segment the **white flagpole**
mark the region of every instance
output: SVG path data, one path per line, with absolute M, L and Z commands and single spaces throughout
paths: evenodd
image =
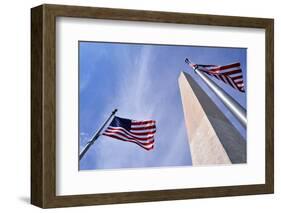
M 208 78 L 206 74 L 196 68 L 196 67 L 192 69 L 195 71 L 195 72 L 206 84 L 219 98 L 224 104 L 232 113 L 237 119 L 244 127 L 247 127 L 247 122 L 246 111 L 240 104 L 224 91 L 221 88 Z
M 99 137 L 101 132 L 105 126 L 112 117 L 118 110 L 116 109 L 114 110 L 113 110 L 111 114 L 108 118 L 99 129 L 90 141 L 88 142 L 80 153 L 79 156 L 79 160 L 81 160 L 90 147 L 91 147 L 98 138 Z

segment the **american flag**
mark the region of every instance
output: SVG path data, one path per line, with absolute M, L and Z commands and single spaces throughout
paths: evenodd
M 122 118 L 115 116 L 108 127 L 107 128 L 102 134 L 103 135 L 110 137 L 127 142 L 131 142 L 134 143 L 147 150 L 149 150 L 153 149 L 154 145 L 154 136 L 156 132 L 156 121 L 152 120 L 138 121 Z
M 193 69 L 196 69 L 216 78 L 231 86 L 232 87 L 237 90 L 244 93 L 245 91 L 242 72 L 239 62 L 221 66 L 219 65 L 209 65 L 195 64 L 190 62 L 188 58 L 184 61 Z

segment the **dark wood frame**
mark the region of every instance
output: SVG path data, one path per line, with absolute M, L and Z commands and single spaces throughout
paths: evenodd
M 55 5 L 42 5 L 31 9 L 31 125 L 31 203 L 37 206 L 44 208 L 74 206 L 106 204 L 140 202 L 184 199 L 258 194 L 274 193 L 274 19 L 269 19 L 225 16 L 190 14 L 163 12 L 132 10 L 101 8 Z M 56 31 L 56 17 L 69 17 L 137 21 L 167 23 L 187 24 L 236 27 L 259 28 L 265 29 L 266 39 L 266 118 L 266 135 L 265 139 L 266 143 L 266 170 L 265 184 L 236 186 L 227 186 L 189 189 L 178 189 L 151 191 L 112 193 L 81 195 L 56 196 L 56 80 L 56 43 L 55 39 Z

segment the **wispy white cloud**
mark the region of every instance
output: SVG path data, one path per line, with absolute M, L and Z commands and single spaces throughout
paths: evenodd
M 138 56 L 137 54 L 131 64 L 127 66 L 125 72 L 121 73 L 123 81 L 120 81 L 120 88 L 118 98 L 119 100 L 118 105 L 120 109 L 120 113 L 124 114 L 124 116 L 135 116 L 135 119 L 147 119 L 151 118 L 151 111 L 153 107 L 154 107 L 152 103 L 146 104 L 151 98 L 151 79 L 150 75 L 151 69 L 150 63 L 152 59 L 152 55 L 151 54 L 152 50 L 152 46 L 143 46 L 140 51 Z
M 118 116 L 138 120 L 154 119 L 157 123 L 157 128 L 155 149 L 148 152 L 133 144 L 117 141 L 114 139 L 102 136 L 95 145 L 95 154 L 88 158 L 89 161 L 95 162 L 95 168 L 116 168 L 131 167 L 162 166 L 182 165 L 182 163 L 188 161 L 188 149 L 187 138 L 183 118 L 180 119 L 176 116 L 171 118 L 171 115 L 181 114 L 173 110 L 182 110 L 180 100 L 176 103 L 170 103 L 166 101 L 177 92 L 177 81 L 170 82 L 171 77 L 177 79 L 177 73 L 173 72 L 169 72 L 161 79 L 160 73 L 154 55 L 155 51 L 154 46 L 145 45 L 140 47 L 139 51 L 132 56 L 128 50 L 123 51 L 119 50 L 115 55 L 117 63 L 116 70 L 122 70 L 118 74 L 118 84 L 114 92 L 116 94 L 111 100 L 111 104 L 104 106 L 104 117 L 107 117 L 114 107 L 118 108 Z M 115 158 L 111 159 L 114 154 Z M 173 105 L 179 105 L 176 107 Z

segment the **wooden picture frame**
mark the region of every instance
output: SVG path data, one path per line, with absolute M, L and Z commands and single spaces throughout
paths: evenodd
M 215 197 L 245 195 L 262 194 L 273 193 L 274 189 L 274 72 L 274 23 L 273 19 L 207 15 L 163 12 L 119 9 L 99 8 L 74 6 L 54 5 L 49 5 L 45 4 L 31 9 L 31 203 L 42 208 L 108 204 L 141 202 Z M 56 196 L 56 38 L 56 17 L 90 18 L 101 19 L 135 21 L 202 25 L 256 28 L 265 29 L 266 41 L 266 60 L 266 118 L 265 122 L 266 128 L 266 146 L 265 151 L 266 153 L 265 184 L 200 188 L 126 192 L 61 196 Z

